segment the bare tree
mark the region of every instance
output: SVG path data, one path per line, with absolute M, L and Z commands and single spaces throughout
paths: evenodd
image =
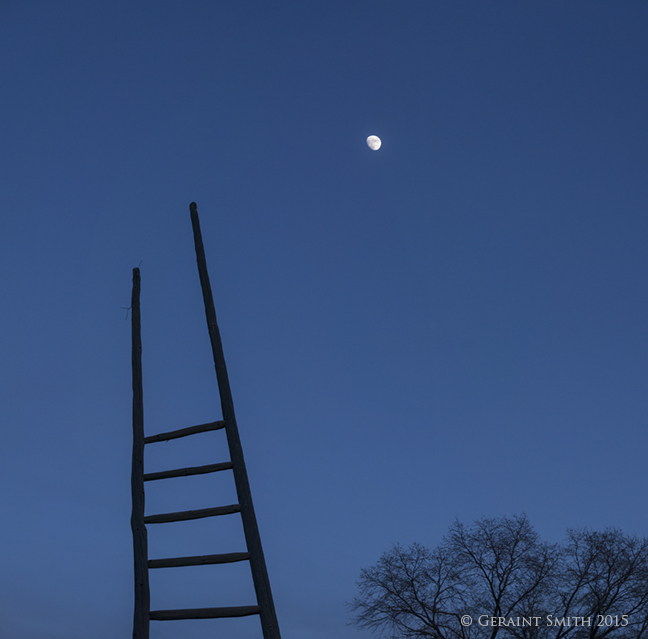
M 459 616 L 468 608 L 464 597 L 465 589 L 462 583 L 457 557 L 448 552 L 443 546 L 431 551 L 418 544 L 413 544 L 406 550 L 397 545 L 383 555 L 375 566 L 362 570 L 359 583 L 360 595 L 351 606 L 357 613 L 354 621 L 359 627 L 386 632 L 392 637 L 415 638 L 467 639 L 471 637 L 469 628 L 464 628 L 459 621 Z
M 569 634 L 579 638 L 602 639 L 611 635 L 619 639 L 640 639 L 648 636 L 648 539 L 624 535 L 620 530 L 608 530 L 600 533 L 584 530 L 569 530 L 564 548 L 554 600 L 556 613 L 561 618 L 588 620 L 589 621 L 556 628 L 553 639 L 561 639 Z
M 457 521 L 434 551 L 415 543 L 407 549 L 396 545 L 373 566 L 361 572 L 358 595 L 349 606 L 354 613 L 352 624 L 395 639 L 494 639 L 499 635 L 512 639 L 585 639 L 648 639 L 648 540 L 624 535 L 621 531 L 611 530 L 604 532 L 568 531 L 566 544 L 550 545 L 541 540 L 525 516 L 480 519 L 467 527 Z
M 484 518 L 477 521 L 469 528 L 458 522 L 453 525 L 445 542 L 462 566 L 461 577 L 470 591 L 472 618 L 478 621 L 480 617 L 488 617 L 490 626 L 478 626 L 485 630 L 484 635 L 492 639 L 509 627 L 489 621 L 493 618 L 508 620 L 513 617 L 543 616 L 554 575 L 554 570 L 560 556 L 559 547 L 542 542 L 526 517 L 522 515 L 514 517 Z M 520 626 L 509 626 L 517 629 L 520 637 L 537 636 L 537 632 L 531 629 L 540 627 L 533 624 Z

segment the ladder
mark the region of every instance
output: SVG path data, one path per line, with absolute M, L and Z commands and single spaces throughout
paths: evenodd
M 132 507 L 131 526 L 133 534 L 135 585 L 133 639 L 149 639 L 149 620 L 205 619 L 259 615 L 264 639 L 281 639 L 248 480 L 213 301 L 196 204 L 191 202 L 190 210 L 198 268 L 222 409 L 222 420 L 146 437 L 144 436 L 141 349 L 140 298 L 140 268 L 133 269 L 132 312 L 133 429 L 132 486 Z M 249 560 L 257 601 L 255 605 L 150 611 L 149 569 L 229 563 Z M 240 513 L 247 548 L 245 552 L 148 560 L 147 525 L 226 515 Z M 233 471 L 238 503 L 202 509 L 144 516 L 144 482 L 223 471 Z M 144 449 L 146 445 L 219 429 L 225 430 L 231 461 L 153 473 L 144 474 Z

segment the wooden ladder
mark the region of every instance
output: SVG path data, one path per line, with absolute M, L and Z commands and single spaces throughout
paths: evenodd
M 140 299 L 140 273 L 138 268 L 133 269 L 132 310 L 133 429 L 133 449 L 131 482 L 133 503 L 131 521 L 134 549 L 135 595 L 133 639 L 149 639 L 149 620 L 202 619 L 259 615 L 264 639 L 281 639 L 248 480 L 213 301 L 196 204 L 192 202 L 190 209 L 198 268 L 222 409 L 222 420 L 147 437 L 144 437 L 141 350 Z M 256 605 L 150 611 L 149 569 L 229 563 L 249 560 L 257 601 Z M 245 552 L 148 560 L 147 525 L 181 521 L 232 514 L 240 512 L 247 548 Z M 216 472 L 227 470 L 233 471 L 238 503 L 196 510 L 144 516 L 144 482 Z M 225 429 L 231 461 L 145 474 L 143 461 L 145 445 L 220 429 Z

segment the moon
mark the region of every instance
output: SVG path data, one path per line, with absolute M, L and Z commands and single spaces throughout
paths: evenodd
M 367 139 L 366 142 L 368 146 L 371 150 L 376 151 L 380 148 L 382 143 L 379 137 L 374 135 L 370 135 Z

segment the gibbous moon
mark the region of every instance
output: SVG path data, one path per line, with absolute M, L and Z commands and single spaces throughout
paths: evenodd
M 381 146 L 382 143 L 379 137 L 374 135 L 370 135 L 367 139 L 366 142 L 369 148 L 373 150 L 373 151 L 377 151 Z

